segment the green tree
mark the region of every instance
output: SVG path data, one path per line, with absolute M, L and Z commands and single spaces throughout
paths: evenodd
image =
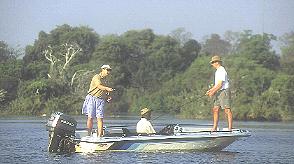
M 208 100 L 203 97 L 208 86 L 208 83 L 213 71 L 209 69 L 209 57 L 200 57 L 195 60 L 185 72 L 176 75 L 172 78 L 166 81 L 163 81 L 160 89 L 142 93 L 134 91 L 128 96 L 130 100 L 128 101 L 132 102 L 131 107 L 130 107 L 132 111 L 137 111 L 140 107 L 147 106 L 154 110 L 158 112 L 171 112 L 177 114 L 181 113 L 184 117 L 189 118 L 200 118 L 207 115 L 210 110 L 206 110 L 210 108 Z
M 35 61 L 23 66 L 22 75 L 22 80 L 29 80 L 38 79 L 47 78 L 48 74 L 49 67 L 49 63 L 48 62 L 40 61 Z
M 0 41 L 0 64 L 3 63 L 4 63 L 9 60 L 14 60 L 23 55 L 23 51 L 22 48 L 17 47 L 15 48 L 8 47 L 10 46 L 4 41 Z
M 131 76 L 128 69 L 127 70 L 128 62 L 129 57 L 130 59 L 129 53 L 128 53 L 126 44 L 117 36 L 111 35 L 112 36 L 107 36 L 103 37 L 100 43 L 97 47 L 93 55 L 93 57 L 90 63 L 91 65 L 95 65 L 96 68 L 100 69 L 100 66 L 104 64 L 110 64 L 113 68 L 110 79 L 112 79 L 108 81 L 112 81 L 112 84 L 116 85 L 120 85 L 127 86 L 130 84 L 130 76 Z M 114 79 L 111 78 L 114 77 Z
M 21 49 L 17 49 L 11 48 L 3 41 L 1 41 L 0 44 L 0 73 L 1 71 L 0 78 L 0 90 L 2 90 L 3 96 L 2 94 L 3 97 L 5 92 L 6 93 L 1 102 L 1 107 L 6 107 L 9 103 L 10 102 L 16 98 L 17 87 L 21 78 L 22 74 L 21 74 L 23 69 L 22 64 L 22 60 L 17 58 L 22 55 L 21 54 Z
M 138 31 L 136 30 L 131 30 L 124 33 L 121 37 L 121 38 L 126 45 L 130 53 L 129 55 L 135 60 L 137 60 L 141 61 L 148 55 L 148 51 L 154 40 L 156 36 L 155 35 L 151 29 L 145 29 L 143 30 Z
M 179 71 L 185 71 L 191 64 L 199 55 L 201 49 L 201 45 L 196 40 L 192 39 L 188 40 L 190 41 L 185 42 L 184 46 L 180 49 L 181 60 L 181 66 L 179 67 Z
M 108 63 L 114 66 L 113 68 L 111 80 L 113 85 L 120 88 L 120 96 L 117 98 L 126 103 L 121 103 L 120 108 L 126 109 L 128 107 L 124 104 L 130 102 L 130 100 L 125 99 L 129 93 L 134 93 L 132 89 L 128 90 L 129 88 L 133 88 L 139 95 L 156 89 L 161 86 L 161 83 L 170 79 L 178 72 L 185 71 L 196 57 L 197 57 L 200 50 L 200 44 L 195 40 L 188 40 L 182 47 L 177 40 L 169 36 L 157 36 L 149 29 L 144 30 L 136 31 L 134 30 L 128 31 L 120 36 L 110 35 L 102 37 L 100 43 L 97 47 L 93 56 L 93 63 L 100 65 L 106 63 Z M 118 109 L 114 102 L 113 106 Z
M 61 26 L 57 26 L 57 28 L 51 31 L 48 34 L 43 31 L 39 32 L 39 35 L 33 46 L 27 46 L 25 55 L 23 59 L 26 66 L 31 67 L 30 64 L 34 64 L 37 69 L 33 70 L 29 68 L 25 68 L 25 76 L 28 80 L 36 78 L 43 78 L 44 73 L 44 65 L 48 62 L 46 58 L 44 58 L 44 51 L 48 49 L 49 45 L 53 52 L 59 52 L 63 53 L 65 49 L 60 45 L 73 45 L 77 46 L 83 50 L 75 56 L 74 60 L 70 61 L 74 64 L 88 63 L 93 53 L 95 48 L 99 41 L 99 35 L 90 28 L 85 26 L 77 27 L 72 27 L 66 24 Z M 41 76 L 36 75 L 42 75 Z
M 237 53 L 237 48 L 240 43 L 240 40 L 241 32 L 226 31 L 224 35 L 224 40 L 228 42 L 228 44 L 229 42 L 231 46 L 230 47 L 229 54 L 232 54 Z
M 8 59 L 15 58 L 15 56 L 13 56 L 11 51 L 8 46 L 9 45 L 4 42 L 4 41 L 0 41 L 0 63 L 3 63 L 7 61 Z
M 174 39 L 170 37 L 158 36 L 154 41 L 151 48 L 151 54 L 150 54 L 142 67 L 143 73 L 147 79 L 143 81 L 145 82 L 144 83 L 148 82 L 150 87 L 151 86 L 155 83 L 159 84 L 174 76 L 177 70 L 181 67 L 182 63 L 181 57 L 179 53 L 180 44 Z
M 192 39 L 192 35 L 193 36 L 191 32 L 186 32 L 185 28 L 181 27 L 179 28 L 178 28 L 172 31 L 169 35 L 180 43 L 181 46 L 184 46 L 185 43 Z
M 221 38 L 218 34 L 211 34 L 210 38 L 206 39 L 204 44 L 202 46 L 202 50 L 203 54 L 209 54 L 213 55 L 217 54 L 222 56 L 223 55 L 227 55 L 229 52 L 231 48 L 231 46 L 229 42 L 222 39 Z
M 238 55 L 234 55 L 224 59 L 225 63 L 230 79 L 230 84 L 232 99 L 233 101 L 232 106 L 234 110 L 233 114 L 235 115 L 234 119 L 246 120 L 250 119 L 254 120 L 258 120 L 260 119 L 264 120 L 267 118 L 263 117 L 264 112 L 261 106 L 261 95 L 270 88 L 272 80 L 275 79 L 276 75 L 273 71 L 263 67 L 261 64 L 258 64 L 253 60 L 248 59 L 245 55 L 240 54 Z
M 61 45 L 66 43 L 74 45 L 75 44 L 79 46 L 83 51 L 76 56 L 75 63 L 87 63 L 90 59 L 94 51 L 96 46 L 99 42 L 100 36 L 92 29 L 86 26 L 82 26 L 78 27 L 67 27 L 69 28 L 68 30 L 70 31 L 62 33 L 60 36 L 59 35 Z M 59 28 L 63 29 L 62 28 L 67 25 L 63 25 L 54 30 L 56 30 Z M 67 28 L 65 27 L 65 31 Z M 54 31 L 51 32 L 54 33 Z
M 282 54 L 281 55 L 280 63 L 281 63 L 282 70 L 290 75 L 293 75 L 294 73 L 294 69 L 293 65 L 294 61 L 294 32 L 292 32 L 284 34 L 282 38 L 280 39 L 282 40 L 284 44 L 281 49 Z
M 1 105 L 2 103 L 5 99 L 5 97 L 6 93 L 8 92 L 3 89 L 1 89 L 0 92 L 0 101 Z
M 285 74 L 279 74 L 272 82 L 271 86 L 267 91 L 263 93 L 262 98 L 262 108 L 266 111 L 266 116 L 267 116 L 269 120 L 293 120 L 294 110 L 294 101 L 293 103 L 294 95 L 294 75 L 290 76 Z
M 271 42 L 272 40 L 276 40 L 276 37 L 273 35 L 264 33 L 263 35 L 257 34 L 252 34 L 252 31 L 245 31 L 245 32 L 241 34 L 240 43 L 237 49 L 238 49 L 238 53 L 242 54 L 249 58 L 250 59 L 255 61 L 259 64 L 261 64 L 265 67 L 271 69 L 278 69 L 279 67 L 279 59 L 278 57 L 272 49 Z
M 46 60 L 43 55 L 43 51 L 51 44 L 50 42 L 49 35 L 43 31 L 41 31 L 40 33 L 39 31 L 38 41 L 37 39 L 32 47 L 32 45 L 28 45 L 25 50 L 25 57 L 24 55 L 23 60 L 26 65 L 31 63 L 38 62 L 45 62 Z

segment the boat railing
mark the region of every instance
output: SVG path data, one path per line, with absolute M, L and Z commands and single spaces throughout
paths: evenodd
M 186 134 L 197 133 L 207 133 L 211 134 L 224 133 L 238 133 L 243 134 L 247 133 L 249 134 L 251 133 L 247 130 L 237 129 L 232 129 L 232 131 L 228 131 L 227 129 L 219 129 L 216 131 L 211 131 L 210 128 L 206 127 L 207 128 L 201 127 L 190 127 L 182 126 L 178 124 L 169 124 L 157 132 L 153 134 L 139 133 L 137 133 L 135 128 L 128 128 L 125 126 L 116 127 L 106 128 L 105 130 L 104 137 L 122 137 L 137 136 L 141 136 L 160 135 L 170 136 L 177 135 L 182 134 L 182 135 Z M 95 135 L 96 131 L 95 129 L 93 132 L 93 135 Z

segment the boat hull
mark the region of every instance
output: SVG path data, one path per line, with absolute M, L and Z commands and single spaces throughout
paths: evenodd
M 95 137 L 97 135 L 97 131 L 88 136 L 88 131 L 84 130 L 80 131 L 76 129 L 77 125 L 77 121 L 69 116 L 59 112 L 55 112 L 51 116 L 46 125 L 46 128 L 49 133 L 48 151 L 52 153 L 61 153 L 84 152 L 93 152 L 110 150 L 113 151 L 164 151 L 162 150 L 173 151 L 191 150 L 202 151 L 218 151 L 223 149 L 239 138 L 250 136 L 250 132 L 246 130 L 234 129 L 231 131 L 225 131 L 228 129 L 224 129 L 221 131 L 211 132 L 209 128 L 201 126 L 200 127 L 194 126 L 183 126 L 179 124 L 170 124 L 161 129 L 158 133 L 149 135 L 136 133 L 135 129 L 118 126 L 113 126 L 112 128 L 104 129 L 105 136 L 101 138 Z
M 241 132 L 216 132 L 212 133 L 208 132 L 193 133 L 185 134 L 178 134 L 171 136 L 156 135 L 150 136 L 142 136 L 120 137 L 107 137 L 103 138 L 91 137 L 84 137 L 80 140 L 77 140 L 76 148 L 76 152 L 93 152 L 109 150 L 120 151 L 144 151 L 142 152 L 151 151 L 180 151 L 184 150 L 191 151 L 219 151 L 225 148 L 238 139 L 242 137 L 246 137 L 251 134 L 247 131 Z

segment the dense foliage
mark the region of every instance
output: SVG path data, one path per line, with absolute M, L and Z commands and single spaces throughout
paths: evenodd
M 54 111 L 59 111 L 79 115 L 84 98 L 88 89 L 91 78 L 99 69 L 102 64 L 110 64 L 113 68 L 111 75 L 106 82 L 117 90 L 113 93 L 113 102 L 107 105 L 105 110 L 109 113 L 118 114 L 124 112 L 137 112 L 143 107 L 148 107 L 157 112 L 172 113 L 187 118 L 211 118 L 212 100 L 203 95 L 213 81 L 214 71 L 208 62 L 213 54 L 220 54 L 223 58 L 223 63 L 229 72 L 233 102 L 233 111 L 234 119 L 245 120 L 293 120 L 294 110 L 294 78 L 293 74 L 294 70 L 292 66 L 294 59 L 294 32 L 286 34 L 281 38 L 284 44 L 281 50 L 281 57 L 272 50 L 271 42 L 277 38 L 270 34 L 252 34 L 251 30 L 238 33 L 227 32 L 224 40 L 217 34 L 213 34 L 201 44 L 192 38 L 190 33 L 181 28 L 174 31 L 168 35 L 157 35 L 150 29 L 128 31 L 120 35 L 109 35 L 101 36 L 92 29 L 84 26 L 78 27 L 72 27 L 68 25 L 62 25 L 47 33 L 41 31 L 35 43 L 26 47 L 24 57 L 20 59 L 17 51 L 10 48 L 4 41 L 0 41 L 0 92 L 1 114 L 36 115 L 49 114 Z

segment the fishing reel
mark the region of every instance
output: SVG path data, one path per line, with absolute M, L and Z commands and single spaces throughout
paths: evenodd
M 112 97 L 108 95 L 107 94 L 106 102 L 109 103 L 112 101 Z
M 183 128 L 178 124 L 177 123 L 174 127 L 174 133 L 182 133 L 183 132 Z
M 106 102 L 109 103 L 112 101 L 112 96 L 110 96 L 110 92 L 107 92 L 106 95 Z M 114 91 L 115 91 L 114 87 L 113 90 Z

